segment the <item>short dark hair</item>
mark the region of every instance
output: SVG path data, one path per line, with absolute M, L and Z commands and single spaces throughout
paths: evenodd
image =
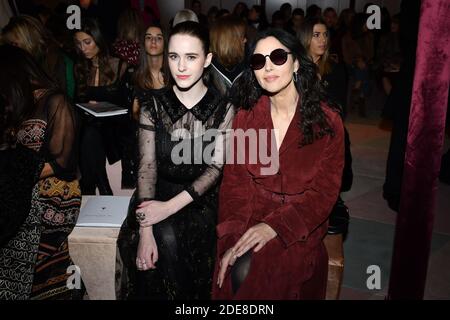
M 280 7 L 280 11 L 288 10 L 292 10 L 292 6 L 291 4 L 286 2 L 287 3 L 283 3 Z
M 336 10 L 332 7 L 327 7 L 324 11 L 323 13 L 324 15 L 329 12 L 335 12 L 336 14 Z
M 309 6 L 306 11 L 306 16 L 308 17 L 317 15 L 317 11 L 321 10 L 322 9 L 318 6 L 314 4 L 313 4 Z
M 296 15 L 300 15 L 304 17 L 305 15 L 304 10 L 300 8 L 297 8 L 293 10 L 292 15 L 292 16 Z

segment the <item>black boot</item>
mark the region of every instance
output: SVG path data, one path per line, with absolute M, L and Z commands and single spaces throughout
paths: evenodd
M 100 195 L 113 195 L 113 192 L 109 183 L 109 181 L 107 176 L 106 174 L 98 177 L 98 183 L 97 185 L 99 192 Z
M 95 183 L 93 182 L 88 182 L 87 179 L 81 179 L 80 182 L 80 186 L 82 195 L 94 195 L 96 194 L 95 189 L 96 191 Z

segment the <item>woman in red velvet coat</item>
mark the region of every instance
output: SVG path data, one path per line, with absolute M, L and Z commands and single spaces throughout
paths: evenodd
M 328 217 L 339 193 L 344 162 L 344 134 L 339 107 L 326 101 L 325 94 L 319 83 L 316 66 L 309 59 L 304 48 L 293 36 L 282 30 L 267 30 L 258 36 L 251 50 L 250 67 L 234 87 L 235 105 L 242 107 L 234 121 L 234 132 L 231 141 L 231 153 L 225 165 L 219 199 L 218 244 L 213 290 L 213 299 L 324 299 L 326 290 L 328 256 L 322 241 L 327 231 Z M 255 146 L 259 152 L 256 162 L 251 151 Z M 249 139 L 243 139 L 243 131 Z

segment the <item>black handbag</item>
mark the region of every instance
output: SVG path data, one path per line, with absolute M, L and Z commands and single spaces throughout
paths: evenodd
M 331 213 L 329 217 L 329 224 L 327 233 L 332 235 L 337 234 L 347 234 L 350 217 L 348 208 L 345 204 L 343 200 L 339 197 L 336 203 L 333 208 Z

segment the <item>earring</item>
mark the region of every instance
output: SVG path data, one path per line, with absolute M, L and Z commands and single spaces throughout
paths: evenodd
M 298 76 L 297 72 L 294 72 L 293 75 L 294 82 L 298 82 Z

